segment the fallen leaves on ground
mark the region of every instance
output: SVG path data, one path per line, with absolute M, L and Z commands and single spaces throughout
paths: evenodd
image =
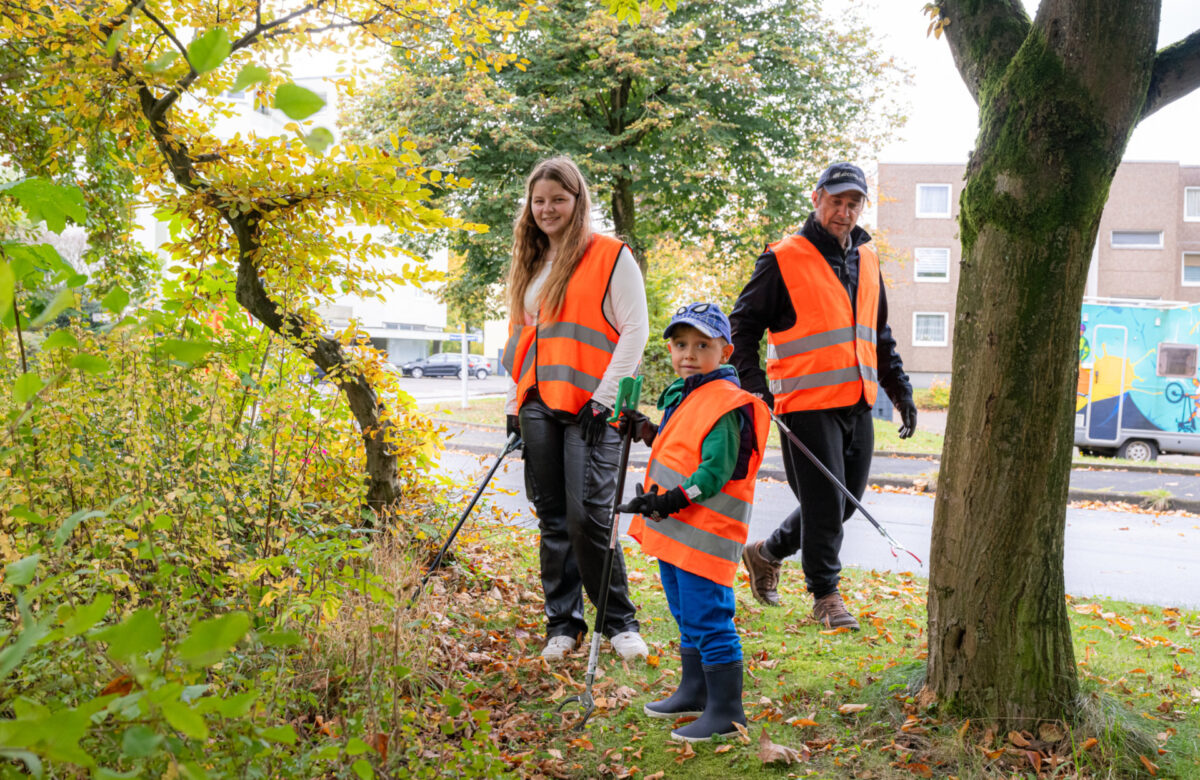
M 789 764 L 807 762 L 811 756 L 807 747 L 803 746 L 801 750 L 774 743 L 770 738 L 764 726 L 759 739 L 757 756 L 765 764 L 774 764 L 778 763 Z

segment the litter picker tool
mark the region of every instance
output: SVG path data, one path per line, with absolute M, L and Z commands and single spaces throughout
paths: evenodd
M 853 494 L 800 440 L 780 418 L 771 412 L 771 416 L 774 421 L 788 438 L 817 468 L 826 478 L 842 492 L 845 496 L 881 534 L 888 543 L 894 557 L 898 557 L 896 551 L 903 551 L 915 559 L 919 564 L 923 565 L 921 559 L 893 538 L 883 526 L 875 520 L 862 504 Z
M 522 441 L 518 433 L 512 433 L 509 437 L 504 448 L 494 462 L 460 517 L 443 544 L 434 560 L 425 574 L 412 598 L 407 606 L 410 607 L 416 602 L 434 571 L 438 569 L 447 551 L 450 546 L 506 456 L 522 446 Z
M 617 507 L 621 506 L 634 426 L 629 424 L 622 440 L 619 468 L 613 506 L 610 538 L 604 561 L 599 603 L 591 640 L 585 689 L 581 695 L 568 697 L 555 710 L 561 712 L 568 704 L 578 703 L 583 711 L 582 718 L 574 729 L 583 730 L 595 708 L 592 690 L 598 663 L 599 643 L 606 615 L 607 602 L 615 553 L 619 535 L 619 513 Z M 607 422 L 614 423 L 626 412 L 636 411 L 643 378 L 623 377 L 619 384 L 614 414 Z

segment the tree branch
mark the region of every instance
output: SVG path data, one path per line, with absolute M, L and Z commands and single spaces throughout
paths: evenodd
M 187 62 L 187 49 L 174 34 L 171 29 L 148 9 L 143 4 L 140 9 L 145 16 L 162 31 L 165 36 L 172 42 Z
M 1159 51 L 1156 56 L 1145 103 L 1140 119 L 1144 119 L 1166 105 L 1184 96 L 1200 87 L 1200 29 L 1183 39 Z
M 1031 29 L 1031 22 L 1022 5 L 1021 0 L 943 0 L 939 5 L 941 18 L 950 20 L 944 29 L 956 66 L 973 98 L 979 103 L 981 90 L 990 79 L 1002 72 L 1019 48 Z

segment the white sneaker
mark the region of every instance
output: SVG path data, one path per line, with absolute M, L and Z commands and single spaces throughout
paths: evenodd
M 550 638 L 541 653 L 541 657 L 550 661 L 561 661 L 567 653 L 571 652 L 575 649 L 577 644 L 574 637 L 562 635 L 558 635 Z
M 637 658 L 645 658 L 648 654 L 648 647 L 638 632 L 634 631 L 626 631 L 613 636 L 610 641 L 614 649 L 622 659 L 628 661 Z

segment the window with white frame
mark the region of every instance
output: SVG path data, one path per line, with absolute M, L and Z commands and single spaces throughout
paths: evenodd
M 1182 256 L 1182 286 L 1200 286 L 1200 252 L 1185 252 Z
M 1121 249 L 1161 249 L 1163 245 L 1163 231 L 1131 230 L 1112 230 L 1111 235 L 1111 247 Z
M 1185 221 L 1200 221 L 1200 187 L 1185 187 L 1184 196 L 1184 217 Z
M 914 253 L 914 277 L 916 281 L 948 282 L 949 276 L 950 248 L 915 248 Z
M 948 346 L 948 313 L 915 312 L 913 316 L 913 337 L 912 341 L 914 346 Z
M 951 184 L 917 184 L 916 191 L 916 218 L 949 218 L 951 214 Z

